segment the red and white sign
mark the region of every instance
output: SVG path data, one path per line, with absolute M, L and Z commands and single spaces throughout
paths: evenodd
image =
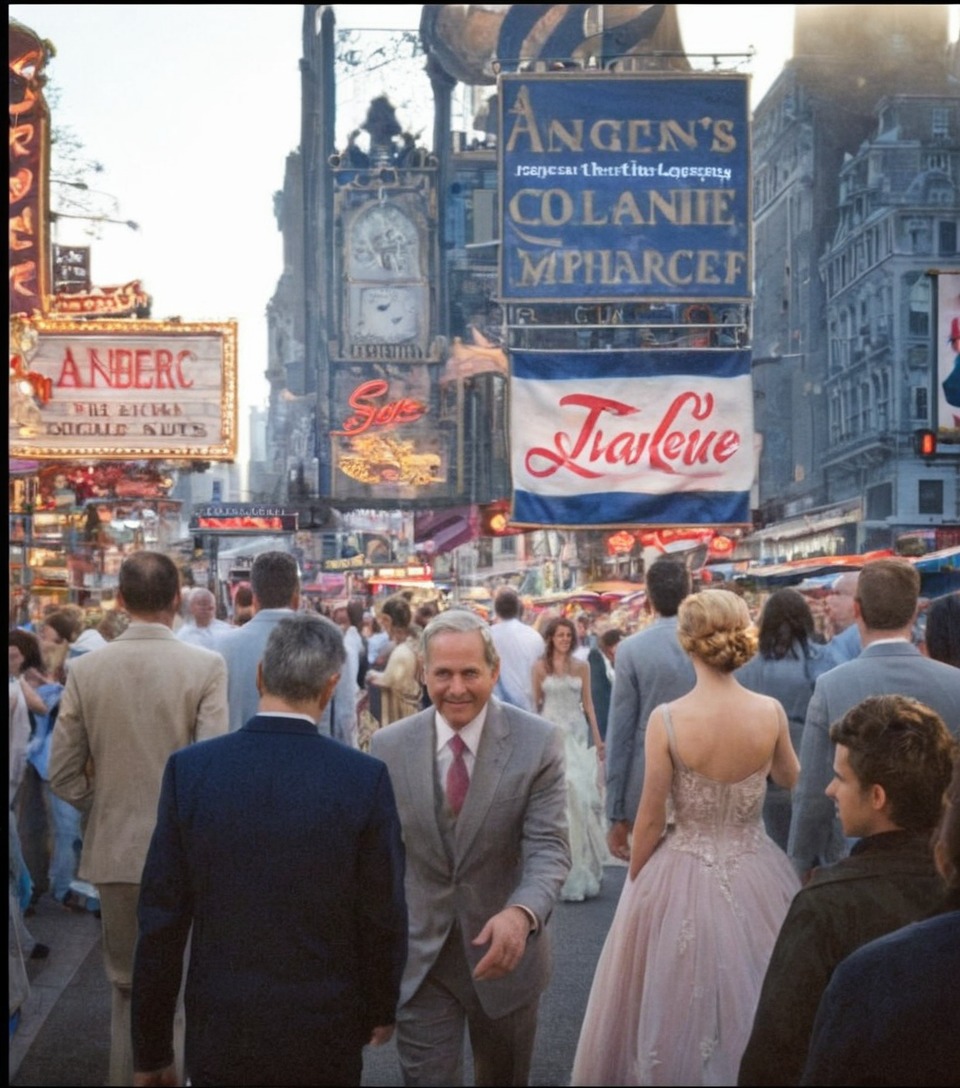
M 236 455 L 237 379 L 236 323 L 192 324 L 123 321 L 75 323 L 37 320 L 29 326 L 37 335 L 23 356 L 26 366 L 50 392 L 45 404 L 35 395 L 31 405 L 9 417 L 10 456 L 44 458 L 181 459 L 232 460 Z

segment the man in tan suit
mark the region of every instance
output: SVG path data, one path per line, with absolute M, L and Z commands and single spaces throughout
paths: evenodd
M 130 624 L 122 635 L 95 653 L 82 656 L 71 665 L 53 736 L 49 770 L 52 792 L 88 814 L 78 875 L 98 888 L 101 904 L 105 967 L 113 989 L 109 1085 L 133 1084 L 130 1018 L 130 994 L 137 929 L 137 906 L 141 874 L 155 823 L 162 776 L 169 755 L 193 742 L 227 732 L 226 665 L 218 653 L 179 642 L 171 630 L 180 604 L 179 574 L 172 560 L 159 553 L 143 551 L 126 558 L 119 573 L 118 604 L 130 615 Z

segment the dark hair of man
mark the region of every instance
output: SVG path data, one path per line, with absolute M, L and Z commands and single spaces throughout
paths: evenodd
M 126 558 L 121 565 L 118 580 L 118 591 L 128 612 L 132 614 L 148 615 L 163 612 L 172 608 L 180 588 L 180 577 L 177 567 L 169 557 L 159 552 L 139 551 Z
M 50 627 L 64 642 L 70 643 L 74 641 L 78 635 L 75 619 L 71 615 L 58 611 L 45 616 L 42 621 L 42 625 Z
M 252 564 L 250 577 L 251 587 L 261 609 L 291 608 L 300 586 L 300 576 L 297 560 L 289 553 L 278 551 L 270 551 L 259 554 Z
M 791 588 L 781 588 L 773 592 L 764 604 L 759 624 L 758 641 L 759 652 L 765 659 L 781 660 L 789 655 L 802 658 L 808 656 L 814 629 L 814 622 L 811 610 L 806 600 L 800 592 Z
M 600 635 L 599 642 L 602 647 L 610 648 L 617 645 L 624 635 L 619 628 L 609 628 Z
M 347 602 L 346 609 L 348 618 L 351 625 L 359 630 L 363 623 L 363 618 L 364 612 L 363 601 L 358 598 L 352 598 Z
M 884 695 L 866 698 L 830 727 L 830 740 L 848 749 L 848 761 L 862 788 L 866 789 L 875 784 L 883 787 L 888 800 L 890 820 L 900 828 L 914 832 L 930 831 L 937 826 L 942 813 L 943 796 L 951 777 L 957 746 L 939 715 L 921 702 L 901 695 Z
M 866 564 L 861 571 L 858 579 L 855 599 L 859 604 L 863 621 L 870 630 L 896 631 L 910 625 L 915 615 L 920 589 L 920 576 L 915 567 L 906 560 L 898 559 L 878 559 Z
M 499 657 L 488 623 L 474 612 L 462 607 L 452 607 L 438 614 L 427 625 L 421 635 L 421 650 L 425 663 L 429 666 L 429 649 L 432 639 L 447 632 L 458 634 L 476 632 L 480 634 L 483 643 L 485 664 L 492 669 L 499 665 Z
M 556 632 L 561 628 L 567 629 L 571 636 L 571 644 L 570 648 L 571 654 L 578 641 L 574 622 L 564 617 L 555 617 L 546 624 L 543 633 L 545 644 L 544 656 L 547 672 L 552 674 L 554 670 L 554 644 L 553 639 Z
M 683 562 L 667 556 L 663 556 L 654 561 L 645 574 L 645 586 L 647 594 L 657 613 L 664 617 L 671 617 L 676 615 L 683 600 L 691 593 L 691 580 L 689 572 Z
M 409 629 L 411 621 L 411 611 L 409 603 L 400 595 L 389 597 L 383 602 L 380 611 L 390 619 L 394 626 L 403 630 Z
M 927 652 L 932 659 L 960 668 L 960 593 L 953 593 L 935 600 L 927 608 L 925 636 Z
M 264 692 L 292 703 L 300 703 L 317 697 L 326 687 L 330 679 L 340 671 L 345 659 L 342 634 L 334 622 L 316 614 L 298 613 L 279 620 L 269 637 L 261 662 L 261 681 Z
M 9 633 L 9 645 L 14 646 L 19 650 L 24 659 L 21 665 L 21 673 L 31 668 L 43 672 L 44 668 L 40 645 L 38 638 L 30 632 L 19 629 L 11 629 Z
M 496 615 L 503 620 L 518 619 L 522 613 L 522 602 L 516 590 L 511 587 L 503 586 L 496 591 L 494 599 L 494 610 Z

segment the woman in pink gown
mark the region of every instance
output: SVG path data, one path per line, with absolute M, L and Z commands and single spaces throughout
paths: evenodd
M 800 770 L 782 707 L 774 699 L 746 691 L 731 674 L 751 657 L 756 646 L 746 605 L 734 592 L 709 589 L 686 599 L 679 611 L 678 638 L 694 663 L 697 679 L 694 691 L 651 714 L 646 734 L 644 786 L 632 834 L 630 872 L 597 967 L 574 1062 L 572 1085 L 734 1085 L 768 960 L 790 902 L 799 885 L 791 864 L 765 833 L 761 819 L 767 775 L 790 789 Z

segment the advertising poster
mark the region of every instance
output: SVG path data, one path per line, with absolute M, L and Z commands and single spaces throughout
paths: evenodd
M 333 498 L 366 502 L 403 500 L 428 506 L 450 492 L 452 431 L 440 426 L 431 405 L 429 366 L 387 365 L 383 366 L 339 368 L 335 378 L 330 430 Z
M 947 449 L 952 445 L 956 452 L 960 452 L 960 273 L 942 272 L 938 275 L 937 310 L 936 374 L 934 394 L 934 402 L 937 406 L 937 441 L 944 444 Z
M 500 83 L 501 129 L 501 297 L 511 302 L 698 299 L 720 301 L 749 301 L 752 287 L 748 78 L 742 75 L 647 74 L 624 76 L 546 73 L 501 76 Z
M 708 351 L 573 353 L 513 352 L 511 356 L 511 457 L 513 484 L 513 522 L 524 525 L 561 527 L 747 525 L 750 521 L 750 491 L 754 475 L 753 423 L 750 351 Z
M 36 320 L 16 323 L 11 351 L 9 442 L 11 456 L 42 458 L 178 459 L 233 460 L 237 450 L 237 328 L 234 322 L 212 324 L 160 322 Z

